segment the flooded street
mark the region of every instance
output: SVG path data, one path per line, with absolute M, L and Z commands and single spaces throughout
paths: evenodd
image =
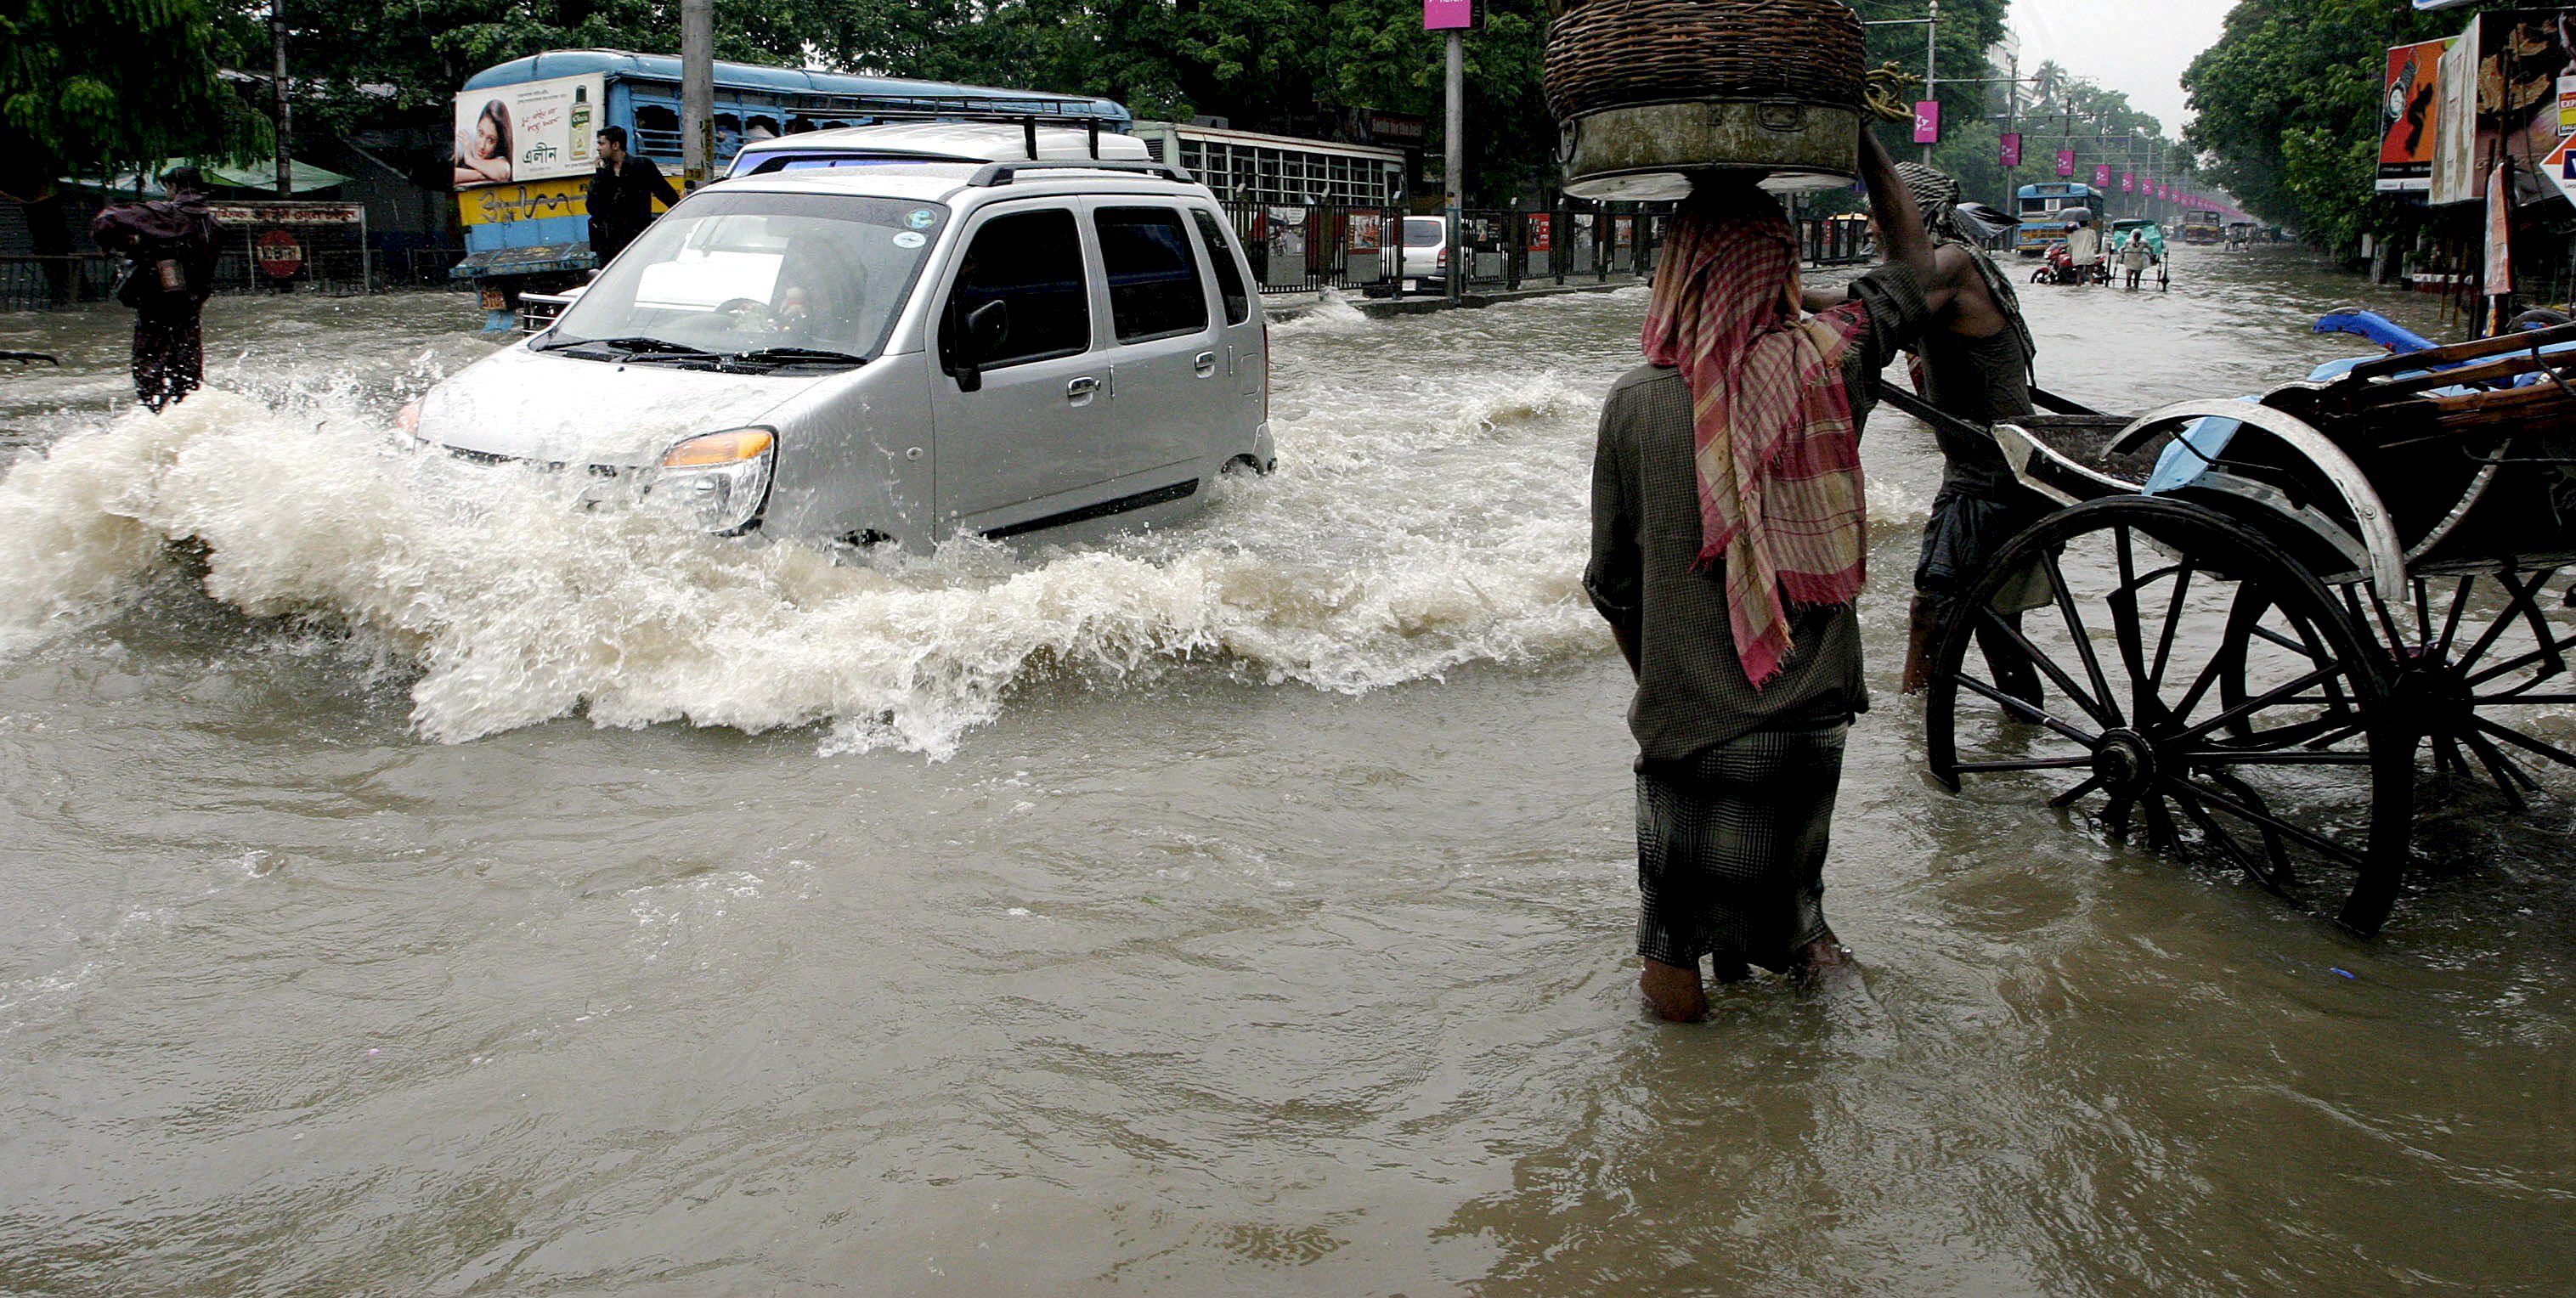
M 2418 839 L 2442 861 L 2374 942 L 2036 801 L 1948 795 L 1925 774 L 1922 707 L 1896 694 L 1909 576 L 1940 461 L 1924 429 L 1884 409 L 1869 425 L 1872 581 L 1862 609 L 1875 707 L 1852 731 L 1826 901 L 1860 976 L 1815 994 L 1761 980 L 1723 990 L 1705 1027 L 1655 1024 L 1638 1001 L 1627 672 L 1581 592 L 1593 423 L 1603 391 L 1636 357 L 1645 292 L 1632 289 L 1377 321 L 1339 304 L 1273 326 L 1276 475 L 1228 484 L 1197 520 L 1101 549 L 1026 552 L 979 544 L 862 564 L 687 535 L 652 513 L 570 509 L 574 483 L 417 457 L 388 431 L 401 402 L 490 349 L 466 295 L 215 300 L 206 324 L 210 389 L 159 420 L 132 412 L 121 311 L 0 316 L 0 347 L 57 351 L 65 366 L 0 372 L 0 989 L 0 1290 L 13 1293 L 1712 1294 L 2173 1295 L 2563 1292 L 2576 1267 L 2576 790 L 2562 777 L 2518 820 L 2482 800 L 2428 807 Z M 2176 248 L 2172 293 L 2024 287 L 2045 387 L 2114 410 L 2264 389 L 2368 344 L 2309 333 L 2317 313 L 2358 302 L 2445 339 L 2433 302 L 2324 272 L 2295 251 Z

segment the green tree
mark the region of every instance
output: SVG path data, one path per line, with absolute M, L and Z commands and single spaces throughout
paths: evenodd
M 2394 203 L 2373 199 L 2385 47 L 2457 33 L 2472 13 L 2501 4 L 2418 15 L 2374 0 L 2243 0 L 2227 16 L 2220 39 L 2194 61 L 2182 79 L 2197 116 L 2184 137 L 2211 159 L 2210 176 L 2251 213 L 2298 229 L 2313 241 L 2338 250 L 2349 249 L 2366 229 L 2394 224 Z
M 222 55 L 214 13 L 203 0 L 26 0 L 0 13 L 0 116 L 21 154 L 12 183 L 42 190 L 59 175 L 90 174 L 186 155 L 236 156 L 264 150 L 269 140 L 266 122 L 250 112 L 218 76 Z

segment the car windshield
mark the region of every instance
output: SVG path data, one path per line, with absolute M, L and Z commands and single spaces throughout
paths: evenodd
M 1437 247 L 1443 242 L 1444 222 L 1437 218 L 1407 218 L 1403 224 L 1403 246 L 1414 248 Z
M 589 344 L 625 359 L 656 357 L 682 361 L 711 355 L 754 364 L 810 366 L 855 363 L 875 356 L 950 213 L 941 204 L 895 199 L 806 194 L 708 192 L 692 196 L 655 223 L 580 295 L 540 347 L 565 351 Z

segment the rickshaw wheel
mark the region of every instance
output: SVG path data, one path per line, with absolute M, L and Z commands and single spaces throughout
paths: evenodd
M 1927 700 L 1927 748 L 1933 774 L 1954 790 L 2042 798 L 2055 809 L 2089 805 L 2115 835 L 2143 821 L 2150 847 L 2183 848 L 2367 935 L 2385 922 L 2405 866 L 2411 808 L 2411 743 L 2392 722 L 2382 660 L 2326 586 L 2260 533 L 2189 503 L 2137 496 L 2103 499 L 2054 514 L 2016 537 L 1965 598 L 1939 647 Z M 2013 697 L 1981 654 L 1971 667 L 1978 626 L 2025 656 L 2043 684 L 2036 700 Z
M 2523 567 L 2503 561 L 2489 570 L 2416 577 L 2407 598 L 2393 608 L 2362 587 L 2344 589 L 2346 605 L 2390 661 L 2391 696 L 2400 717 L 2428 742 L 2436 775 L 2491 786 L 2517 815 L 2529 809 L 2524 795 L 2543 789 L 2532 770 L 2576 771 L 2576 758 L 2546 721 L 2576 703 L 2576 608 L 2570 608 L 2564 565 Z

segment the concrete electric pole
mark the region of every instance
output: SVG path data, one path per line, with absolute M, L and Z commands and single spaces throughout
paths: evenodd
M 712 0 L 682 0 L 681 123 L 684 191 L 706 184 L 712 177 L 713 141 Z
M 273 81 L 275 96 L 276 131 L 275 150 L 275 187 L 277 198 L 284 199 L 291 197 L 293 190 L 290 153 L 292 123 L 287 70 L 286 33 L 281 0 L 272 0 L 270 19 L 273 48 Z
M 1443 189 L 1448 267 L 1444 293 L 1453 304 L 1463 299 L 1467 251 L 1462 247 L 1464 150 L 1463 143 L 1463 31 L 1454 29 L 1447 32 L 1445 89 L 1446 117 Z

